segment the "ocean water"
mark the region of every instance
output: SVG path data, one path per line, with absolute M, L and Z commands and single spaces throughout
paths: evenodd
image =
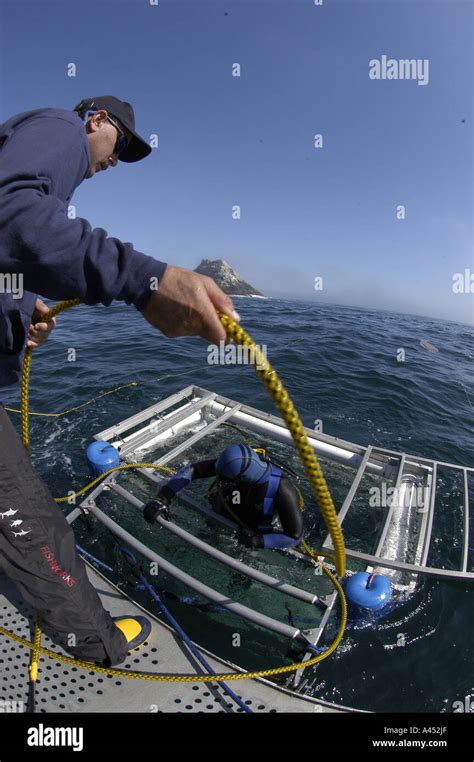
M 257 344 L 266 345 L 268 358 L 278 372 L 305 425 L 312 428 L 319 419 L 325 433 L 364 445 L 368 444 L 474 467 L 474 327 L 410 315 L 276 299 L 263 300 L 235 299 L 241 323 Z M 84 452 L 93 434 L 193 383 L 276 415 L 275 407 L 252 367 L 245 365 L 210 365 L 206 342 L 196 338 L 167 339 L 147 325 L 135 309 L 116 304 L 110 308 L 81 306 L 59 316 L 57 329 L 44 347 L 34 352 L 30 401 L 31 411 L 56 412 L 74 407 L 112 388 L 136 382 L 81 409 L 58 418 L 31 418 L 32 459 L 55 497 L 82 486 L 89 480 Z M 304 691 L 322 699 L 373 711 L 453 712 L 454 703 L 474 693 L 472 583 L 420 578 L 413 593 L 396 598 L 385 614 L 363 620 L 350 619 L 344 640 L 335 654 L 317 667 L 306 671 Z M 168 606 L 197 642 L 235 662 L 257 669 L 287 663 L 296 657 L 285 641 L 237 621 L 233 616 L 207 610 L 204 602 L 193 606 L 178 600 L 185 592 L 174 588 L 172 581 L 159 578 L 164 590 L 169 590 Z M 446 497 L 433 531 L 433 561 L 445 554 L 452 569 L 460 557 L 458 526 L 462 518 L 459 486 L 445 477 Z M 314 584 L 297 562 L 267 551 L 262 559 L 253 552 L 252 560 L 296 583 Z M 114 559 L 114 545 L 103 533 L 77 525 L 78 541 L 106 560 Z M 322 462 L 337 509 L 350 483 L 349 470 Z M 224 581 L 232 595 L 244 603 L 275 605 L 233 575 Z M 305 489 L 307 537 L 316 544 L 325 530 L 309 491 Z M 210 579 L 216 573 L 182 548 L 169 546 L 169 552 L 188 569 Z M 208 526 L 193 527 L 202 538 L 240 554 L 234 539 L 217 536 Z M 346 539 L 357 545 L 357 532 L 369 536 L 376 530 L 362 510 L 358 528 L 348 524 Z M 1 390 L 0 397 L 6 406 L 19 407 L 19 386 Z M 312 621 L 307 611 L 285 607 L 282 614 L 298 624 Z M 115 517 L 131 527 L 137 525 L 124 508 L 114 505 Z M 149 526 L 138 529 L 141 538 L 158 543 Z M 243 636 L 238 655 L 231 642 L 236 630 Z M 194 520 L 179 509 L 179 516 L 192 527 Z M 140 489 L 139 478 L 128 474 L 129 483 Z M 440 351 L 432 352 L 419 343 L 425 340 Z M 296 456 L 281 453 L 298 469 Z M 238 432 L 227 432 L 228 441 L 235 441 Z M 19 416 L 11 415 L 19 429 Z M 216 453 L 195 452 L 200 457 Z M 471 539 L 470 563 L 474 561 Z

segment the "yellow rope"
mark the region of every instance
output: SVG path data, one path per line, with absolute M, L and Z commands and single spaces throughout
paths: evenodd
M 255 355 L 255 369 L 286 423 L 302 461 L 307 475 L 334 546 L 336 570 L 341 578 L 345 575 L 345 549 L 343 535 L 337 519 L 337 514 L 321 468 L 308 439 L 299 416 L 276 372 L 259 348 L 242 327 L 222 312 L 218 312 L 219 317 L 229 337 L 240 345 L 253 346 Z
M 29 668 L 30 678 L 32 682 L 36 682 L 38 673 L 39 653 L 41 649 L 41 619 L 40 614 L 36 612 L 34 637 L 33 646 L 31 657 L 31 660 Z
M 23 364 L 21 386 L 21 418 L 22 440 L 25 448 L 29 449 L 30 445 L 29 424 L 29 382 L 31 367 L 32 352 L 34 348 L 28 347 L 25 352 Z M 61 302 L 56 305 L 41 318 L 42 322 L 48 322 L 61 312 L 78 305 L 81 304 L 81 300 L 75 299 Z
M 168 467 L 151 463 L 143 463 L 121 464 L 120 466 L 114 467 L 104 472 L 85 486 L 79 490 L 66 496 L 58 498 L 54 498 L 55 502 L 63 502 L 70 501 L 74 498 L 79 497 L 94 486 L 101 481 L 107 476 L 116 471 L 140 468 L 151 468 L 163 471 L 174 475 L 177 472 Z
M 254 347 L 256 370 L 285 421 L 301 458 L 334 545 L 336 572 L 342 577 L 345 573 L 345 551 L 343 537 L 331 496 L 315 454 L 309 442 L 298 414 L 276 372 L 243 328 L 222 312 L 217 313 L 229 337 L 237 343 Z M 148 674 L 103 667 L 61 655 L 40 646 L 41 634 L 41 620 L 38 613 L 36 617 L 34 643 L 29 642 L 0 626 L 0 633 L 31 649 L 30 676 L 33 683 L 37 679 L 39 654 L 41 653 L 59 661 L 90 670 L 92 665 L 94 670 L 100 673 L 153 681 L 184 682 L 212 682 L 274 676 L 313 666 L 334 652 L 343 636 L 347 617 L 347 606 L 343 590 L 337 578 L 318 560 L 316 555 L 303 540 L 302 545 L 313 560 L 329 578 L 338 592 L 341 603 L 341 620 L 338 632 L 333 642 L 323 653 L 304 662 L 250 673 L 233 673 L 218 675 L 198 675 Z M 30 444 L 29 429 L 29 381 L 31 368 L 32 348 L 26 348 L 21 386 L 21 405 L 22 439 L 25 448 L 29 449 Z M 153 464 L 124 464 L 106 472 L 73 495 L 55 500 L 61 502 L 82 494 L 113 471 L 142 467 L 158 467 Z M 61 312 L 82 303 L 78 298 L 59 303 L 41 318 L 43 322 L 48 322 Z M 172 473 L 171 469 L 159 467 Z
M 21 417 L 22 439 L 24 445 L 27 450 L 30 446 L 29 423 L 29 382 L 31 366 L 32 353 L 33 347 L 28 347 L 25 352 L 22 375 L 21 388 Z M 41 619 L 38 612 L 36 616 L 34 640 L 29 669 L 31 682 L 36 683 L 38 672 L 39 654 L 42 650 L 40 646 L 41 638 Z M 48 322 L 61 312 L 81 303 L 79 299 L 61 302 L 57 304 L 42 317 L 42 321 Z
M 155 673 L 151 674 L 98 666 L 91 663 L 64 656 L 53 651 L 40 647 L 38 652 L 57 661 L 96 672 L 120 677 L 162 682 L 214 682 L 245 679 L 262 678 L 293 672 L 312 666 L 320 662 L 334 652 L 342 639 L 347 619 L 347 608 L 344 593 L 338 579 L 322 564 L 322 568 L 338 591 L 341 603 L 341 620 L 338 632 L 332 644 L 322 653 L 303 662 L 270 669 L 240 673 L 227 673 L 215 675 L 182 674 L 166 673 Z M 1 626 L 0 633 L 29 648 L 34 648 L 34 644 L 25 639 L 10 632 Z
M 106 396 L 132 386 L 137 386 L 142 382 L 135 381 L 130 382 L 106 391 L 91 399 L 79 405 L 57 413 L 42 413 L 29 411 L 29 416 L 46 417 L 61 417 L 69 413 L 77 411 Z M 19 413 L 21 414 L 22 410 L 8 407 L 4 409 L 9 412 Z
M 318 565 L 324 566 L 318 559 L 324 557 L 329 557 L 334 563 L 335 559 L 334 554 L 330 553 L 326 551 L 322 552 L 315 552 L 309 547 L 303 538 L 300 543 L 297 547 L 303 549 L 310 558 Z M 304 499 L 302 494 L 297 484 L 293 484 L 294 487 L 299 496 L 299 506 L 301 511 L 303 512 L 304 506 Z

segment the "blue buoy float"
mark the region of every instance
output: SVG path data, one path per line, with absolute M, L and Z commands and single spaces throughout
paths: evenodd
M 347 578 L 344 584 L 344 589 L 348 602 L 360 608 L 372 610 L 380 609 L 390 601 L 392 594 L 391 584 L 387 577 L 379 574 L 371 574 L 367 572 L 359 572 Z
M 120 456 L 116 448 L 108 442 L 102 441 L 95 441 L 88 446 L 87 451 L 87 458 L 90 471 L 93 477 L 99 476 L 109 469 L 116 467 L 120 465 Z

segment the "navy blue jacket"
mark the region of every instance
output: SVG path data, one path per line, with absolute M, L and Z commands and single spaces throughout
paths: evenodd
M 67 209 L 75 190 L 86 177 L 90 162 L 89 146 L 83 121 L 75 112 L 50 107 L 18 114 L 0 125 L 0 387 L 16 383 L 21 365 L 21 354 L 25 345 L 37 294 L 56 300 L 79 298 L 85 303 L 110 305 L 114 299 L 143 308 L 151 295 L 150 278 L 157 278 L 160 282 L 167 265 L 134 249 L 132 245 L 111 237 L 101 228 L 92 229 L 89 223 L 82 218 L 68 219 Z M 21 299 L 6 291 L 12 284 L 11 277 L 20 274 L 24 291 Z

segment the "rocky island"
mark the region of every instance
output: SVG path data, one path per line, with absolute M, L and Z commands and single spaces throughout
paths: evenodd
M 203 259 L 199 265 L 194 271 L 200 274 L 206 275 L 212 278 L 221 289 L 227 294 L 234 296 L 245 296 L 265 298 L 263 294 L 246 282 L 225 260 L 219 259 L 215 260 Z

